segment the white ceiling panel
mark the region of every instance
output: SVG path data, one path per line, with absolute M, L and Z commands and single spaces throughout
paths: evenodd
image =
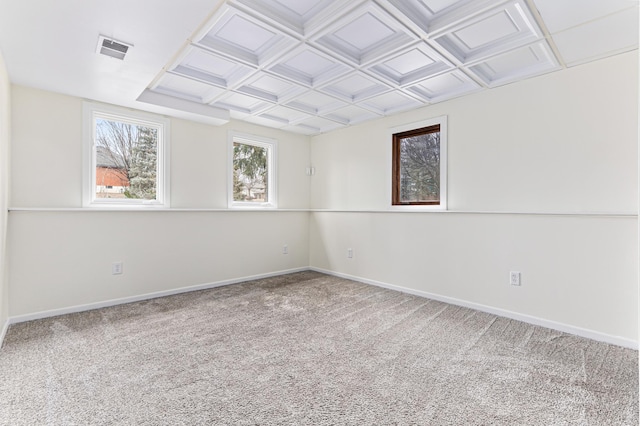
M 474 73 L 486 84 L 490 87 L 493 87 L 508 83 L 527 77 L 549 72 L 559 68 L 559 65 L 546 42 L 540 42 L 535 44 L 511 51 L 505 54 L 494 57 L 468 68 Z
M 75 1 L 73 11 L 53 1 L 20 2 L 0 0 L 0 45 L 12 83 L 218 125 L 234 118 L 303 134 L 314 134 L 532 77 L 638 48 L 638 0 L 191 0 L 178 4 L 171 0 L 112 0 L 108 9 L 101 2 Z M 122 61 L 95 53 L 99 34 L 132 45 Z
M 254 97 L 238 93 L 230 92 L 213 103 L 212 106 L 225 109 L 232 111 L 236 111 L 247 114 L 257 114 L 273 106 L 273 104 Z
M 234 3 L 248 12 L 268 21 L 274 25 L 301 37 L 309 37 L 321 27 L 327 24 L 337 14 L 342 13 L 360 4 L 363 0 L 354 1 L 334 0 L 235 0 Z
M 391 90 L 390 87 L 360 72 L 355 72 L 330 84 L 322 88 L 321 91 L 349 102 L 358 102 L 381 93 Z
M 402 111 L 422 106 L 424 104 L 400 92 L 396 91 L 386 93 L 367 100 L 360 103 L 360 105 L 380 115 L 390 115 Z
M 152 90 L 163 94 L 207 104 L 211 102 L 216 97 L 224 93 L 224 89 L 187 78 L 172 74 L 165 74 L 159 82 Z
M 404 86 L 433 75 L 447 71 L 453 67 L 451 63 L 430 47 L 424 41 L 420 43 L 402 51 L 369 67 L 369 71 L 397 86 Z
M 276 77 L 265 73 L 257 74 L 246 81 L 237 90 L 237 91 L 275 103 L 285 102 L 295 96 L 305 91 L 303 87 L 287 80 Z
M 473 92 L 478 91 L 481 87 L 462 72 L 457 70 L 452 72 L 427 79 L 410 87 L 408 90 L 421 98 L 426 102 L 434 103 Z
M 542 34 L 523 0 L 517 0 L 483 13 L 454 27 L 450 31 L 433 41 L 449 52 L 462 64 L 466 64 L 533 42 L 542 38 Z
M 357 66 L 364 65 L 376 59 L 417 40 L 416 36 L 408 31 L 396 20 L 376 4 L 372 2 L 368 2 L 340 19 L 325 29 L 312 40 L 332 55 L 336 55 Z
M 345 102 L 338 100 L 333 97 L 314 91 L 309 91 L 299 96 L 294 100 L 286 104 L 289 106 L 313 115 L 317 114 L 322 115 L 347 105 Z
M 277 119 L 278 118 L 264 115 L 250 115 L 244 119 L 244 121 L 268 127 L 276 128 L 280 129 L 288 125 L 287 123 Z
M 290 125 L 312 117 L 312 115 L 302 112 L 298 110 L 282 106 L 276 106 L 264 112 L 259 116 L 283 123 L 286 125 Z
M 323 133 L 334 130 L 345 126 L 332 120 L 331 120 L 320 117 L 312 117 L 302 121 L 294 126 L 294 127 L 307 130 L 308 134 L 316 134 Z
M 638 6 L 590 22 L 561 32 L 552 36 L 565 62 L 569 67 L 606 56 L 638 48 L 638 35 L 639 31 L 638 20 Z
M 391 11 L 397 16 L 418 34 L 422 36 L 432 36 L 443 31 L 448 27 L 460 21 L 497 5 L 507 0 L 381 0 L 381 4 Z
M 638 5 L 638 0 L 534 0 L 535 5 L 543 18 L 547 28 L 552 34 L 574 26 L 589 22 L 603 17 Z
M 279 61 L 268 70 L 281 76 L 295 81 L 308 87 L 315 87 L 337 77 L 346 74 L 354 69 L 308 45 L 304 45 L 294 51 Z
M 186 56 L 179 61 L 172 70 L 172 72 L 178 74 L 222 87 L 226 89 L 232 88 L 236 83 L 250 74 L 254 69 L 223 57 L 203 50 L 194 46 L 188 49 Z
M 379 117 L 379 115 L 367 110 L 354 105 L 350 105 L 339 109 L 330 114 L 326 116 L 332 120 L 337 121 L 346 125 L 351 125 L 359 123 L 368 120 Z
M 232 7 L 224 6 L 207 27 L 206 33 L 201 37 L 197 38 L 197 45 L 225 55 L 253 66 L 263 66 L 272 61 L 279 55 L 298 44 L 296 40 L 276 29 L 251 16 Z

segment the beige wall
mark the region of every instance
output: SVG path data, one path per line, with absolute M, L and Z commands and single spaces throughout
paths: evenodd
M 10 126 L 10 84 L 5 64 L 0 51 L 0 344 L 3 337 L 9 313 L 8 286 L 6 254 L 7 240 L 7 230 L 9 178 L 9 164 Z
M 590 330 L 596 337 L 617 336 L 630 343 L 638 340 L 638 258 L 637 239 L 638 169 L 638 64 L 637 51 L 588 64 L 317 137 L 312 139 L 311 156 L 317 174 L 312 179 L 312 208 L 348 211 L 316 212 L 311 215 L 310 266 L 379 283 L 400 286 L 415 291 L 543 320 L 548 325 Z M 443 115 L 448 116 L 449 209 L 460 213 L 390 213 L 391 152 L 388 128 Z M 509 271 L 522 272 L 522 287 L 509 286 Z M 347 248 L 354 249 L 354 258 L 346 259 Z
M 120 299 L 308 267 L 308 229 L 309 177 L 304 173 L 309 159 L 309 138 L 240 122 L 217 127 L 171 118 L 171 199 L 173 211 L 99 211 L 81 209 L 82 173 L 82 99 L 14 85 L 12 98 L 13 118 L 12 156 L 13 182 L 9 223 L 11 316 L 29 315 Z M 231 130 L 277 139 L 278 145 L 278 205 L 280 209 L 303 209 L 303 211 L 227 211 L 227 133 Z M 111 276 L 111 263 L 123 261 L 123 276 Z M 290 254 L 282 255 L 282 249 L 287 243 Z
M 293 269 L 311 267 L 478 307 L 630 345 L 637 343 L 638 321 L 637 174 L 638 80 L 637 51 L 312 138 L 238 122 L 219 127 L 171 119 L 171 198 L 174 211 L 90 211 L 81 209 L 82 145 L 82 100 L 24 87 L 12 87 L 12 210 L 9 216 L 10 315 L 23 318 L 41 313 Z M 449 213 L 389 212 L 390 176 L 389 128 L 442 115 L 449 117 Z M 226 212 L 227 131 L 252 133 L 279 140 L 279 208 L 301 211 Z M 513 270 L 522 272 L 522 287 L 510 287 L 507 274 Z M 124 261 L 124 275 L 111 276 L 111 262 Z M 311 179 L 303 173 L 310 162 L 317 170 Z M 346 248 L 354 248 L 354 258 L 346 259 Z M 289 255 L 282 255 L 283 244 L 289 245 Z
M 82 99 L 21 86 L 13 86 L 12 106 L 13 118 L 12 154 L 11 159 L 13 165 L 11 207 L 18 208 L 73 208 L 82 206 Z M 227 207 L 227 136 L 229 131 L 237 131 L 275 139 L 278 143 L 278 207 L 282 209 L 309 208 L 309 178 L 304 174 L 309 161 L 309 138 L 307 137 L 237 121 L 218 127 L 172 118 L 171 123 L 170 157 L 171 181 L 171 208 L 199 208 L 218 209 Z
M 10 264 L 11 316 L 22 316 L 156 293 L 308 267 L 308 212 L 218 212 L 212 211 L 190 212 L 125 212 L 81 211 L 71 212 L 13 211 L 10 220 Z M 122 260 L 124 273 L 120 275 L 111 275 L 111 263 Z M 288 255 L 281 254 L 284 243 L 288 245 Z

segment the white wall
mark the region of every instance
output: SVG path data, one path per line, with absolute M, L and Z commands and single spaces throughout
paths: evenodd
M 312 213 L 310 261 L 312 267 L 448 298 L 539 319 L 551 325 L 584 329 L 601 338 L 620 337 L 623 343 L 638 341 L 638 261 L 637 238 L 638 168 L 638 64 L 637 51 L 588 64 L 313 138 L 310 154 L 317 173 L 312 179 L 312 208 L 335 210 Z M 391 148 L 388 128 L 447 114 L 448 118 L 449 150 L 449 209 L 465 213 L 390 213 Z M 508 285 L 508 273 L 513 270 L 522 272 L 522 288 Z M 354 248 L 354 259 L 346 259 L 346 248 Z
M 12 86 L 12 210 L 9 215 L 10 315 L 14 317 L 182 288 L 308 267 L 308 223 L 309 177 L 304 174 L 309 158 L 309 138 L 239 122 L 217 127 L 171 118 L 171 199 L 173 211 L 95 211 L 81 209 L 82 167 L 82 99 L 19 86 Z M 303 209 L 303 211 L 227 211 L 227 134 L 230 129 L 276 139 L 278 143 L 278 204 L 280 209 Z M 124 262 L 124 275 L 111 276 L 111 264 L 116 261 Z M 282 255 L 283 244 L 289 245 L 289 255 Z
M 312 267 L 517 315 L 535 321 L 570 328 L 624 344 L 637 342 L 638 307 L 637 290 L 637 125 L 637 51 L 317 137 L 308 138 L 238 122 L 218 127 L 171 119 L 171 197 L 173 207 L 188 211 L 124 212 L 65 210 L 81 207 L 82 147 L 82 100 L 24 87 L 12 87 L 12 186 L 8 227 L 10 315 L 20 317 L 82 305 L 299 268 Z M 446 114 L 449 122 L 449 208 L 457 213 L 389 213 L 390 163 L 388 128 Z M 226 134 L 231 130 L 257 134 L 279 140 L 279 208 L 303 211 L 237 212 L 195 209 L 224 209 L 226 205 Z M 508 286 L 508 271 L 522 271 L 522 288 Z M 109 274 L 112 261 L 123 261 L 125 274 L 117 278 Z M 311 179 L 303 172 L 310 159 L 317 171 Z M 346 260 L 346 247 L 354 248 L 354 259 Z M 289 244 L 290 255 L 282 255 L 282 244 Z M 307 207 L 329 211 L 304 212 Z
M 9 183 L 9 163 L 10 125 L 10 84 L 3 57 L 0 51 L 0 346 L 6 330 L 6 326 L 9 313 L 8 294 L 8 286 L 6 254 L 7 216 Z
M 9 240 L 11 316 L 20 316 L 154 293 L 307 267 L 308 263 L 308 212 L 217 212 L 213 211 L 191 212 L 38 212 L 11 212 Z M 124 261 L 124 275 L 111 275 L 111 264 L 115 261 Z M 282 255 L 282 245 L 286 243 L 290 254 Z

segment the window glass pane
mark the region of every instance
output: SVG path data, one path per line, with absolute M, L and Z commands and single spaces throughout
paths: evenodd
M 400 139 L 400 177 L 399 182 L 400 188 L 400 202 L 406 203 L 423 202 L 437 202 L 440 198 L 440 132 L 434 132 L 407 137 Z
M 264 203 L 269 202 L 268 184 L 268 148 L 249 144 L 234 142 L 233 147 L 233 201 Z
M 96 118 L 95 123 L 96 145 L 96 185 L 95 190 L 96 198 L 111 198 L 149 200 L 156 200 L 157 182 L 158 130 L 157 128 L 100 118 Z

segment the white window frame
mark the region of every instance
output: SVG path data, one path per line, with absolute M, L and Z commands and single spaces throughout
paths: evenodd
M 86 101 L 83 106 L 83 207 L 114 207 L 137 208 L 170 208 L 169 158 L 170 122 L 168 118 L 154 114 L 111 105 L 102 104 Z M 157 174 L 156 200 L 117 199 L 109 198 L 96 198 L 96 161 L 95 124 L 97 118 L 109 119 L 158 129 L 157 160 L 158 169 Z
M 389 184 L 386 196 L 391 210 L 447 210 L 448 187 L 447 182 L 448 170 L 447 166 L 448 162 L 447 150 L 448 144 L 448 135 L 447 116 L 440 116 L 391 128 L 388 131 L 389 148 L 387 151 L 389 154 L 387 161 L 388 166 L 387 181 Z M 393 172 L 392 169 L 392 143 L 394 134 L 401 133 L 417 129 L 429 127 L 436 125 L 440 126 L 440 205 L 392 205 L 392 198 Z
M 231 131 L 228 135 L 228 208 L 269 209 L 277 208 L 277 140 L 239 132 Z M 269 200 L 263 203 L 236 201 L 233 198 L 234 167 L 234 142 L 256 146 L 267 150 L 267 192 L 269 195 Z

